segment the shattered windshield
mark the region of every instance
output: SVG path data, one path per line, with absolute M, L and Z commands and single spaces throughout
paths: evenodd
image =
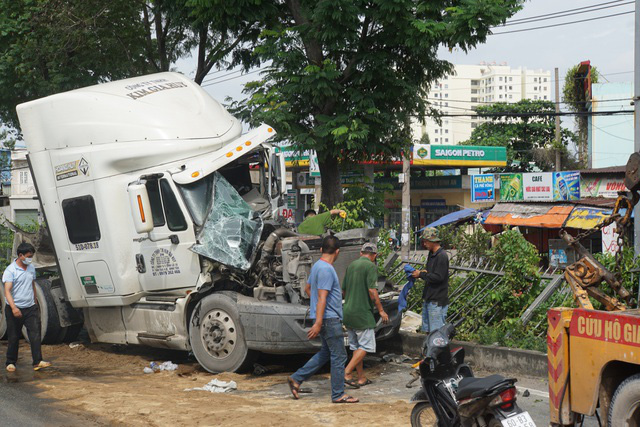
M 197 236 L 197 243 L 190 248 L 193 252 L 234 268 L 246 270 L 251 266 L 263 227 L 263 221 L 257 212 L 253 211 L 228 181 L 220 173 L 216 172 L 198 181 L 181 187 L 184 199 L 195 222 L 202 219 L 202 227 Z

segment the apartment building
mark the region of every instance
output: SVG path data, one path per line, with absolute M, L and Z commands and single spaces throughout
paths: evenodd
M 514 103 L 523 99 L 542 100 L 551 100 L 552 79 L 550 71 L 536 70 L 528 70 L 524 68 L 512 68 L 504 63 L 499 65 L 482 63 L 478 65 L 456 65 L 454 74 L 447 76 L 433 85 L 427 97 L 432 104 L 444 114 L 472 114 L 478 105 L 500 102 Z M 423 139 L 423 135 L 427 134 L 431 144 L 446 145 L 455 145 L 468 140 L 474 128 L 478 126 L 482 119 L 475 117 L 443 117 L 441 126 L 437 124 L 434 120 L 427 117 L 424 124 L 417 120 L 413 125 L 414 139 L 417 143 Z

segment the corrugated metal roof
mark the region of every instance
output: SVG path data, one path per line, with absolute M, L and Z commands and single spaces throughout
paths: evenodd
M 561 228 L 567 218 L 575 206 L 571 204 L 540 204 L 528 203 L 524 204 L 516 203 L 501 203 L 494 206 L 486 220 L 485 224 L 539 227 L 544 228 Z
M 620 166 L 607 167 L 599 168 L 589 169 L 585 169 L 578 171 L 582 174 L 619 174 L 625 174 L 626 170 L 626 165 L 622 165 Z

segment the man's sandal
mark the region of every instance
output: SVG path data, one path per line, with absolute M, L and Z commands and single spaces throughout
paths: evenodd
M 345 384 L 353 388 L 358 389 L 360 388 L 360 384 L 358 384 L 357 380 L 353 379 L 345 379 Z
M 288 377 L 287 381 L 289 385 L 291 392 L 295 400 L 299 399 L 300 385 L 301 384 L 296 385 L 296 382 L 290 377 Z
M 365 379 L 367 380 L 363 383 L 361 383 L 357 382 L 358 387 L 361 387 L 372 384 L 372 381 L 369 379 Z
M 359 399 L 353 397 L 348 395 L 343 395 L 340 399 L 337 400 L 333 400 L 332 403 L 358 403 L 359 401 Z

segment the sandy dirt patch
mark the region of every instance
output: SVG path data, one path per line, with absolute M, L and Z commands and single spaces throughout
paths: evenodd
M 66 345 L 42 346 L 45 359 L 55 363 L 50 370 L 33 373 L 29 368 L 30 358 L 28 346 L 21 346 L 18 378 L 22 381 L 33 381 L 41 396 L 53 400 L 57 408 L 78 414 L 99 424 L 121 426 L 179 426 L 186 425 L 209 426 L 269 426 L 290 424 L 311 426 L 322 425 L 408 425 L 412 404 L 392 393 L 386 397 L 383 389 L 372 399 L 362 397 L 363 403 L 352 405 L 337 405 L 330 402 L 327 390 L 318 390 L 319 386 L 328 387 L 327 381 L 314 383 L 316 390 L 297 401 L 291 398 L 285 385 L 287 376 L 300 365 L 300 360 L 295 360 L 288 366 L 279 366 L 271 373 L 261 376 L 249 374 L 226 374 L 213 375 L 203 370 L 195 361 L 187 359 L 187 353 L 159 350 L 146 347 L 118 347 L 101 344 L 84 344 L 73 349 Z M 238 384 L 238 390 L 232 393 L 220 394 L 201 391 L 183 391 L 188 388 L 201 387 L 214 378 L 226 381 L 233 380 Z M 177 371 L 143 374 L 143 368 L 153 360 L 160 362 L 170 360 L 180 365 Z M 369 370 L 369 375 L 375 382 L 389 365 L 379 364 Z M 318 378 L 328 380 L 328 373 L 323 373 Z M 357 397 L 360 390 L 349 391 Z

